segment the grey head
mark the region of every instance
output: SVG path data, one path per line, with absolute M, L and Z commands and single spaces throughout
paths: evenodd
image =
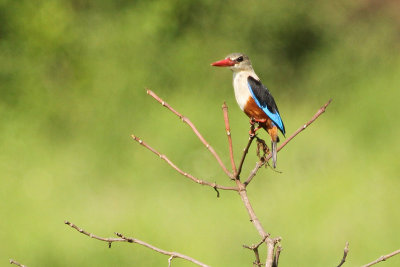
M 225 67 L 229 67 L 233 72 L 248 70 L 252 70 L 252 66 L 248 56 L 242 53 L 232 53 L 225 57 L 225 59 L 215 62 L 211 64 L 212 66 Z

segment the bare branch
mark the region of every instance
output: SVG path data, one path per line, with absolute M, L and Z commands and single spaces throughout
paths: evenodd
M 171 267 L 172 261 L 174 257 L 173 254 L 168 260 L 168 267 Z
M 232 179 L 234 178 L 232 173 L 229 172 L 224 164 L 216 152 L 211 145 L 207 142 L 194 125 L 188 118 L 184 116 L 174 109 L 167 103 L 158 96 L 152 91 L 151 90 L 147 90 L 147 94 L 151 96 L 165 107 L 168 109 L 181 119 L 184 123 L 188 124 L 196 135 L 216 159 L 219 164 L 225 173 Z
M 71 227 L 75 229 L 79 232 L 92 238 L 102 241 L 106 242 L 110 245 L 108 246 L 111 247 L 111 243 L 116 242 L 127 242 L 127 241 L 121 238 L 106 238 L 100 237 L 96 235 L 90 233 L 81 228 L 80 228 L 76 225 L 68 221 L 64 221 L 65 224 L 70 226 Z
M 288 138 L 281 144 L 277 150 L 278 152 L 282 149 L 294 138 L 301 132 L 304 130 L 317 119 L 322 114 L 323 114 L 328 106 L 332 101 L 332 99 L 331 99 L 324 105 L 323 105 L 311 119 L 297 130 Z M 247 179 L 244 183 L 247 186 L 249 184 L 256 174 L 259 168 L 263 166 L 272 156 L 271 152 L 267 157 L 266 157 L 264 162 L 261 161 L 257 162 L 255 168 L 252 170 Z
M 170 265 L 173 258 L 180 258 L 191 262 L 197 265 L 205 267 L 209 267 L 209 266 L 205 264 L 200 262 L 197 260 L 185 255 L 175 252 L 171 252 L 160 249 L 156 247 L 138 239 L 134 238 L 129 238 L 119 233 L 114 233 L 120 238 L 105 238 L 97 236 L 86 231 L 80 228 L 74 224 L 68 221 L 65 221 L 64 223 L 75 229 L 79 232 L 92 238 L 109 243 L 109 247 L 110 247 L 112 242 L 122 242 L 135 243 L 143 246 L 165 255 L 172 256 L 168 259 L 169 265 Z
M 228 107 L 225 102 L 224 103 L 222 106 L 223 111 L 224 115 L 224 119 L 226 132 L 228 139 L 230 155 L 230 157 L 232 168 L 233 173 L 236 177 L 237 171 L 234 159 L 233 148 L 231 134 L 230 126 L 229 121 L 228 111 Z
M 380 262 L 385 261 L 389 258 L 394 256 L 398 254 L 400 254 L 400 249 L 399 249 L 395 251 L 386 255 L 380 257 L 376 260 L 367 264 L 362 266 L 363 267 L 368 267 L 376 264 Z
M 265 239 L 268 237 L 264 237 L 258 244 L 254 245 L 254 244 L 250 246 L 244 245 L 242 246 L 245 248 L 249 249 L 253 251 L 255 255 L 255 259 L 256 258 L 254 263 L 252 263 L 256 266 L 261 266 L 261 263 L 259 254 L 258 250 L 259 246 L 265 242 Z
M 239 190 L 235 187 L 229 187 L 218 185 L 215 183 L 211 183 L 197 178 L 183 171 L 179 168 L 164 155 L 159 153 L 159 152 L 150 146 L 138 137 L 134 135 L 131 135 L 132 138 L 140 144 L 155 154 L 168 163 L 171 167 L 184 176 L 199 184 L 209 186 L 215 189 L 215 190 L 219 189 L 224 190 L 231 190 L 236 191 Z
M 341 261 L 337 267 L 341 267 L 345 262 L 349 251 L 349 242 L 346 242 L 344 250 L 344 253 Z
M 260 168 L 268 161 L 258 161 L 256 164 L 255 168 L 250 172 L 249 176 L 244 183 L 245 187 L 246 186 L 250 183 L 257 173 L 259 169 Z
M 238 170 L 236 174 L 236 179 L 240 179 L 240 176 L 242 169 L 243 164 L 247 154 L 250 146 L 251 146 L 253 139 L 254 141 L 255 135 L 251 135 L 253 136 L 250 136 L 247 144 L 244 150 L 243 149 L 243 154 L 240 162 Z
M 274 260 L 273 263 L 272 267 L 278 267 L 279 260 L 280 254 L 282 250 L 281 244 L 280 246 L 279 244 L 275 250 Z
M 260 236 L 264 239 L 267 246 L 267 257 L 265 266 L 267 267 L 271 267 L 273 262 L 273 253 L 275 245 L 273 239 L 270 238 L 270 234 L 266 232 L 261 224 L 254 211 L 248 198 L 246 189 L 245 185 L 238 180 L 236 179 L 235 181 L 239 189 L 239 194 L 244 204 L 250 218 L 250 220 L 258 232 Z
M 12 259 L 9 260 L 10 264 L 12 264 L 16 265 L 20 267 L 27 267 L 27 266 L 20 263 Z
M 279 152 L 284 146 L 285 146 L 295 137 L 301 132 L 304 130 L 317 119 L 318 119 L 318 117 L 326 111 L 326 109 L 333 99 L 329 99 L 329 101 L 320 108 L 317 112 L 312 118 L 310 118 L 312 119 L 302 126 L 288 138 L 282 143 L 278 149 Z M 271 158 L 272 154 L 268 157 Z

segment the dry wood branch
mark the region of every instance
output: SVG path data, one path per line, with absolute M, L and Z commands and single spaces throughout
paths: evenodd
M 344 249 L 344 251 L 343 256 L 341 261 L 337 267 L 338 267 L 342 266 L 345 262 L 349 251 L 349 244 L 347 241 Z
M 229 121 L 228 111 L 228 107 L 225 102 L 224 103 L 222 106 L 223 111 L 224 115 L 225 127 L 229 145 L 230 157 L 232 168 L 233 173 L 236 178 L 237 172 L 237 171 L 234 159 L 233 148 L 231 133 Z
M 275 250 L 274 260 L 273 263 L 272 267 L 278 267 L 279 260 L 280 254 L 282 250 L 281 244 L 280 246 L 279 244 Z
M 380 262 L 385 261 L 389 258 L 394 256 L 398 254 L 400 254 L 400 249 L 399 249 L 395 251 L 386 255 L 380 257 L 374 261 L 362 266 L 363 267 L 368 267 L 376 264 Z
M 250 146 L 251 146 L 253 139 L 254 141 L 255 135 L 251 135 L 249 138 L 248 142 L 244 150 L 243 149 L 243 154 L 240 162 L 238 170 L 235 176 L 237 178 L 235 179 L 240 179 L 240 175 L 242 170 L 243 164 L 247 154 Z
M 217 191 L 218 197 L 219 195 L 218 189 L 225 190 L 231 190 L 235 191 L 239 190 L 235 187 L 232 187 L 222 186 L 215 183 L 211 183 L 197 178 L 188 173 L 187 173 L 183 171 L 179 168 L 164 155 L 159 153 L 159 152 L 150 146 L 138 137 L 134 135 L 131 135 L 132 138 L 140 144 L 155 154 L 168 163 L 171 167 L 184 176 L 199 184 L 209 186 L 213 188 Z
M 153 250 L 159 253 L 170 256 L 168 260 L 169 265 L 170 265 L 173 258 L 180 258 L 191 262 L 197 265 L 205 267 L 209 267 L 209 266 L 205 264 L 200 262 L 197 260 L 183 254 L 175 252 L 166 251 L 158 248 L 145 242 L 135 238 L 126 237 L 123 235 L 119 233 L 114 233 L 120 238 L 104 238 L 90 233 L 86 231 L 72 223 L 68 221 L 65 221 L 64 223 L 75 229 L 79 232 L 90 237 L 98 240 L 103 241 L 108 243 L 110 248 L 112 242 L 122 242 L 135 243 L 143 246 Z
M 147 94 L 151 96 L 165 107 L 168 109 L 181 119 L 184 123 L 188 124 L 196 135 L 211 153 L 215 158 L 225 173 L 232 179 L 234 178 L 232 173 L 230 173 L 224 164 L 221 159 L 211 145 L 207 142 L 194 125 L 188 118 L 184 116 L 174 109 L 167 103 L 158 96 L 152 91 L 151 90 L 147 90 Z
M 10 264 L 12 264 L 16 265 L 20 267 L 27 267 L 27 266 L 20 263 L 12 259 L 9 260 Z
M 264 237 L 258 244 L 254 245 L 254 244 L 250 246 L 244 245 L 242 246 L 245 248 L 252 250 L 254 252 L 256 260 L 255 258 L 255 261 L 253 263 L 254 266 L 261 266 L 261 263 L 259 254 L 258 250 L 259 246 L 265 242 L 265 239 L 268 237 Z
M 270 239 L 270 234 L 265 231 L 259 220 L 256 215 L 248 198 L 246 189 L 245 185 L 238 180 L 236 179 L 235 181 L 239 189 L 239 194 L 244 204 L 250 218 L 250 220 L 258 232 L 260 236 L 264 239 L 267 246 L 267 256 L 265 266 L 267 267 L 271 267 L 273 262 L 273 254 L 275 245 L 274 241 L 271 237 Z
M 304 130 L 316 120 L 321 115 L 325 112 L 328 105 L 332 102 L 332 98 L 327 103 L 320 108 L 317 112 L 308 122 L 303 125 L 297 130 L 279 146 L 277 150 L 278 152 L 282 149 L 294 138 L 301 132 Z M 265 159 L 265 161 L 261 161 L 257 162 L 255 167 L 250 173 L 248 177 L 244 183 L 247 186 L 252 180 L 257 173 L 258 169 L 264 165 L 272 156 L 271 152 Z
M 274 252 L 274 248 L 276 243 L 264 229 L 257 217 L 252 207 L 247 195 L 246 186 L 239 180 L 239 176 L 247 153 L 250 146 L 252 142 L 255 137 L 254 132 L 254 124 L 251 127 L 251 133 L 250 138 L 247 145 L 245 149 L 239 166 L 239 170 L 235 173 L 234 180 L 237 186 L 239 194 L 246 209 L 249 215 L 251 221 L 258 232 L 262 238 L 263 242 L 260 243 L 266 242 L 267 248 L 267 256 L 265 266 L 267 267 L 271 267 L 273 263 Z M 230 130 L 228 114 L 226 111 L 224 118 L 226 128 Z M 258 250 L 259 245 L 258 244 L 257 249 L 256 259 L 255 263 L 260 264 L 260 259 L 257 260 Z M 227 105 L 224 103 L 225 107 Z

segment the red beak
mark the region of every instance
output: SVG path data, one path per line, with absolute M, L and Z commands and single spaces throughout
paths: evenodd
M 221 60 L 213 63 L 211 64 L 212 66 L 223 67 L 232 66 L 236 64 L 236 62 L 228 58 Z

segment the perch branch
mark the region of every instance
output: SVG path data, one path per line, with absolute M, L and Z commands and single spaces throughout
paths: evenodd
M 267 254 L 265 266 L 267 267 L 271 267 L 273 263 L 274 257 L 274 249 L 276 243 L 264 229 L 256 215 L 252 207 L 247 195 L 246 187 L 239 179 L 239 175 L 245 158 L 252 141 L 254 139 L 254 135 L 251 135 L 248 143 L 244 151 L 239 167 L 239 171 L 235 173 L 235 182 L 237 186 L 238 192 L 247 211 L 251 221 L 258 232 L 262 238 L 263 242 L 259 243 L 266 243 L 267 247 Z M 229 121 L 227 111 L 224 115 L 225 127 L 230 130 Z M 257 247 L 257 254 L 258 250 L 259 245 Z M 256 263 L 257 261 L 257 255 L 256 257 Z
M 231 163 L 234 176 L 236 176 L 237 172 L 237 171 L 234 159 L 233 147 L 231 133 L 229 121 L 228 111 L 228 107 L 225 102 L 224 103 L 222 106 L 223 111 L 224 115 L 225 126 L 226 132 L 228 138 L 230 157 Z
M 321 107 L 313 117 L 296 131 L 288 138 L 281 144 L 277 150 L 278 152 L 282 149 L 294 138 L 301 132 L 304 130 L 323 114 L 328 106 L 332 101 L 332 99 L 330 99 L 326 104 Z M 259 168 L 263 166 L 272 156 L 271 152 L 266 158 L 265 161 L 261 161 L 257 162 L 255 168 L 252 170 L 247 179 L 244 183 L 247 186 L 249 184 L 256 174 Z
M 170 256 L 168 260 L 169 265 L 170 265 L 173 258 L 180 258 L 191 262 L 197 265 L 205 267 L 209 267 L 209 266 L 205 264 L 200 262 L 197 260 L 183 254 L 175 252 L 166 251 L 158 248 L 145 242 L 135 238 L 126 237 L 123 235 L 119 233 L 114 233 L 120 238 L 105 238 L 97 236 L 86 231 L 80 228 L 74 224 L 68 221 L 65 221 L 64 223 L 75 229 L 79 232 L 90 237 L 98 240 L 103 241 L 108 243 L 110 248 L 112 242 L 122 242 L 135 243 L 143 246 L 153 250 L 159 253 Z
M 376 264 L 380 262 L 385 261 L 389 258 L 394 256 L 398 254 L 400 254 L 400 249 L 399 249 L 395 251 L 386 255 L 380 257 L 374 261 L 362 266 L 363 267 L 368 267 Z
M 240 179 L 240 176 L 242 169 L 243 164 L 247 154 L 250 146 L 251 146 L 253 139 L 254 141 L 255 135 L 251 135 L 253 136 L 250 136 L 247 144 L 244 150 L 243 149 L 243 154 L 241 160 L 239 164 L 239 167 L 237 172 L 235 176 L 236 176 L 236 179 Z
M 27 267 L 27 266 L 20 263 L 12 259 L 9 260 L 10 264 L 12 264 L 16 265 L 20 267 Z
M 168 163 L 171 167 L 184 176 L 199 184 L 209 186 L 215 189 L 218 193 L 217 189 L 226 190 L 232 190 L 236 191 L 239 190 L 235 187 L 228 187 L 219 185 L 215 183 L 211 183 L 197 178 L 188 173 L 187 173 L 183 171 L 179 168 L 164 155 L 159 153 L 159 152 L 150 146 L 138 137 L 134 135 L 130 136 L 141 145 L 143 146 L 155 154 Z
M 349 251 L 349 244 L 350 243 L 346 242 L 344 250 L 343 256 L 341 261 L 337 267 L 341 267 L 345 262 Z
M 188 118 L 184 116 L 174 109 L 167 103 L 158 96 L 152 91 L 147 89 L 147 93 L 160 103 L 181 119 L 184 123 L 188 124 L 195 134 L 211 153 L 215 158 L 225 173 L 232 179 L 234 178 L 232 173 L 230 173 L 224 164 L 221 159 L 211 145 L 207 142 L 194 125 Z

